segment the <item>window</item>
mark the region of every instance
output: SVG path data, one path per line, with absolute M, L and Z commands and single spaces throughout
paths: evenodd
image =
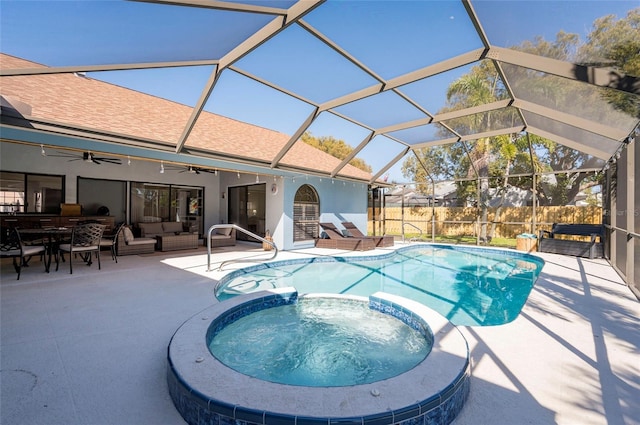
M 130 212 L 131 223 L 171 221 L 182 222 L 185 229 L 192 232 L 203 233 L 203 219 L 204 191 L 202 187 L 168 185 L 149 183 L 131 182 L 131 189 Z
M 153 222 L 170 221 L 170 190 L 169 185 L 131 182 L 131 197 L 130 206 L 132 223 L 145 222 Z
M 60 205 L 63 201 L 64 197 L 64 177 L 55 175 L 45 175 L 10 172 L 3 172 L 0 172 L 0 212 L 7 213 L 36 213 L 59 214 L 60 210 Z
M 295 195 L 293 208 L 294 234 L 294 242 L 314 239 L 318 239 L 319 213 L 319 199 L 316 190 L 311 186 L 305 184 L 299 188 Z
M 127 185 L 125 181 L 88 178 L 78 177 L 78 195 L 77 202 L 83 206 L 83 211 L 85 215 L 102 215 L 107 214 L 114 217 L 114 222 L 118 223 L 126 221 L 126 201 Z

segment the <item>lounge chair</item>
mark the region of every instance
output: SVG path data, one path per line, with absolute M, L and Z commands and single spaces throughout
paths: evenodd
M 319 248 L 339 249 L 346 250 L 357 250 L 362 251 L 375 249 L 375 240 L 368 238 L 346 237 L 331 223 L 318 223 L 324 231 L 328 238 L 325 238 L 316 239 L 316 243 L 315 246 Z
M 374 239 L 376 247 L 390 247 L 394 246 L 394 236 L 368 236 L 363 234 L 353 223 L 349 222 L 342 222 L 343 226 L 350 235 L 349 237 L 364 238 Z

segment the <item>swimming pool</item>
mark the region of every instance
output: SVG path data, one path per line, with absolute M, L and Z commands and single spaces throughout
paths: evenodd
M 215 295 L 221 301 L 238 295 L 272 288 L 295 287 L 300 294 L 318 292 L 366 296 L 381 291 L 415 300 L 437 311 L 456 325 L 483 326 L 498 325 L 510 322 L 518 316 L 544 264 L 544 260 L 532 255 L 509 250 L 433 244 L 418 244 L 400 248 L 391 253 L 375 256 L 343 257 L 321 257 L 265 263 L 235 271 L 222 278 L 216 287 Z

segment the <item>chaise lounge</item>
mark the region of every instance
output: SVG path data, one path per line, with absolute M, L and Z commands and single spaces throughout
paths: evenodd
M 316 239 L 315 246 L 319 248 L 350 250 L 357 250 L 362 251 L 376 249 L 375 240 L 368 238 L 346 237 L 331 223 L 318 223 L 324 231 L 328 238 L 322 238 Z
M 374 240 L 376 247 L 394 247 L 394 236 L 368 236 L 364 234 L 351 222 L 342 222 L 343 226 L 348 233 L 346 236 L 349 237 L 362 238 L 366 238 Z

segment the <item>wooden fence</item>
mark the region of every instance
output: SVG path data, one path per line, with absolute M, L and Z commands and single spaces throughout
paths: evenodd
M 391 235 L 402 235 L 402 221 L 412 224 L 405 227 L 405 233 L 410 234 L 418 233 L 417 227 L 426 235 L 431 235 L 432 229 L 432 223 L 435 228 L 435 235 L 456 236 L 477 236 L 479 227 L 479 209 L 471 207 L 405 207 L 403 212 L 401 207 L 389 207 L 382 211 L 376 209 L 376 221 L 380 222 L 384 221 L 384 233 Z M 552 223 L 587 223 L 598 224 L 602 222 L 602 208 L 595 206 L 538 206 L 536 210 L 536 228 L 532 229 L 533 207 L 512 207 L 492 208 L 488 210 L 487 223 L 487 235 L 494 226 L 493 237 L 498 238 L 513 238 L 522 233 L 536 233 L 540 230 L 550 230 Z M 369 233 L 373 233 L 373 211 L 369 207 L 369 216 L 368 229 Z M 380 234 L 381 224 L 376 222 L 376 234 Z

